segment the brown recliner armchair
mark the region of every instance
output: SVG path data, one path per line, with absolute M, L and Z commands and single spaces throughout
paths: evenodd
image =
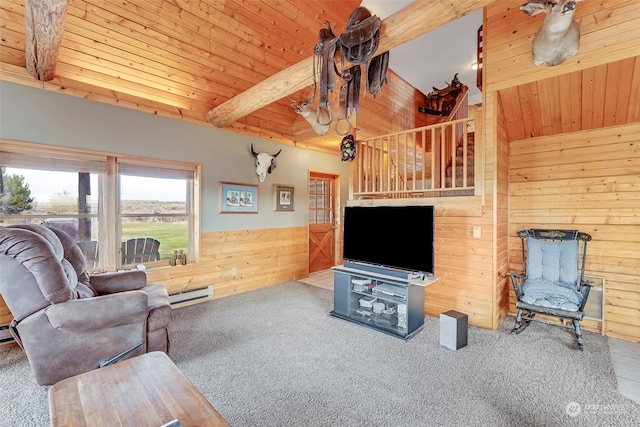
M 163 284 L 146 284 L 146 272 L 137 270 L 91 275 L 87 273 L 82 252 L 70 236 L 63 231 L 41 225 L 22 224 L 0 228 L 0 292 L 14 317 L 10 327 L 12 335 L 24 350 L 35 373 L 39 385 L 51 385 L 61 380 L 96 368 L 124 352 L 125 358 L 153 351 L 169 352 L 169 336 L 168 325 L 171 319 L 171 310 L 166 289 Z

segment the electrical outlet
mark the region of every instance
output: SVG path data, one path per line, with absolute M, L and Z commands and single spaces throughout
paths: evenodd
M 235 279 L 237 276 L 237 267 L 232 267 L 231 272 L 231 276 Z
M 473 227 L 473 237 L 476 238 L 481 238 L 482 233 L 481 228 L 482 227 Z

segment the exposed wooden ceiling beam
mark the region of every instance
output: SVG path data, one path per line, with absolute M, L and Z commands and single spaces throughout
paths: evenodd
M 383 52 L 394 48 L 447 23 L 486 6 L 496 0 L 459 0 L 454 2 L 449 0 L 433 0 L 431 1 L 416 1 L 385 19 L 382 23 L 378 51 Z M 233 98 L 210 110 L 207 115 L 207 120 L 215 127 L 222 128 L 255 111 L 286 96 L 313 85 L 313 57 L 310 57 L 268 78 Z M 446 40 L 443 40 L 443 46 L 446 46 Z
M 25 42 L 26 68 L 29 73 L 38 80 L 49 81 L 54 79 L 59 49 L 62 39 L 64 28 L 64 23 L 68 6 L 69 0 L 25 0 Z

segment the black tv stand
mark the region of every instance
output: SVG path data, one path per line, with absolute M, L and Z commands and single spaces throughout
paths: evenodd
M 423 273 L 407 270 L 365 263 L 351 262 L 347 262 L 342 266 L 346 268 L 365 271 L 382 275 L 395 277 L 403 279 L 412 280 L 416 279 L 420 280 L 426 278 Z
M 427 279 L 421 274 L 404 270 L 366 264 L 348 262 L 341 266 L 334 267 L 334 310 L 330 312 L 332 316 L 381 331 L 390 335 L 407 340 L 421 330 L 424 324 L 424 286 L 434 282 L 438 279 L 430 275 Z

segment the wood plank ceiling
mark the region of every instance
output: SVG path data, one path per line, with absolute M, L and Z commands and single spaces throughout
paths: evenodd
M 317 33 L 325 20 L 330 22 L 336 35 L 343 31 L 348 14 L 360 4 L 360 0 L 198 0 L 70 0 L 54 79 L 48 82 L 36 81 L 25 69 L 25 0 L 1 0 L 0 5 L 0 79 L 206 125 L 208 112 L 271 77 L 311 57 L 317 40 Z M 640 84 L 640 67 L 636 58 L 500 91 L 499 97 L 510 140 L 638 120 L 638 102 L 623 102 Z M 302 143 L 303 147 L 339 154 L 339 137 L 318 138 L 307 129 L 303 141 L 299 133 L 306 125 L 290 106 L 291 101 L 283 94 L 282 98 L 250 113 L 225 127 L 232 131 L 287 143 Z M 442 25 L 463 14 L 488 4 L 492 0 L 459 0 L 454 3 L 444 0 L 414 2 L 412 12 L 443 10 L 427 24 L 423 19 L 412 25 L 415 30 Z M 392 99 L 383 91 L 376 101 L 388 104 L 374 106 L 365 126 L 358 121 L 359 132 L 368 136 L 379 134 L 381 123 L 387 123 L 389 115 L 399 117 L 395 103 L 411 104 L 416 98 Z M 393 21 L 393 16 L 383 22 L 382 32 L 397 33 L 404 22 Z M 594 76 L 606 75 L 606 86 L 593 85 Z M 409 105 L 409 112 L 418 108 Z
M 192 1 L 184 0 L 140 0 L 130 1 L 108 0 L 70 0 L 54 80 L 44 83 L 36 81 L 25 73 L 25 0 L 1 0 L 0 51 L 2 79 L 37 86 L 44 86 L 61 92 L 200 123 L 206 123 L 205 115 L 213 107 L 248 89 L 272 75 L 312 55 L 322 23 L 327 19 L 338 32 L 343 29 L 349 13 L 360 4 L 360 0 L 287 1 L 255 0 Z M 297 116 L 291 107 L 289 99 L 285 97 L 231 124 L 230 129 L 261 137 L 279 140 L 293 140 L 292 125 Z
M 522 85 L 499 90 L 499 105 L 505 121 L 509 141 L 612 126 L 640 121 L 640 57 L 630 58 Z
M 36 80 L 25 70 L 25 0 L 4 0 L 0 4 L 0 79 L 161 115 L 208 125 L 206 114 L 273 76 L 311 58 L 319 30 L 328 20 L 336 34 L 343 32 L 349 13 L 360 4 L 361 0 L 199 0 L 69 0 L 54 79 L 44 82 Z M 287 143 L 305 143 L 301 146 L 339 154 L 340 137 L 319 138 L 302 131 L 306 140 L 300 139 L 300 118 L 291 107 L 287 94 L 283 93 L 279 99 L 228 124 L 225 129 Z M 395 35 L 380 43 L 409 39 L 490 3 L 493 0 L 460 0 L 454 4 L 445 0 L 435 0 L 428 2 L 417 2 L 405 8 L 408 16 L 389 17 L 389 27 L 380 31 Z M 388 103 L 378 108 L 387 113 L 395 111 L 398 100 L 383 94 L 378 99 Z M 301 100 L 310 88 L 306 87 L 293 97 Z M 423 14 L 439 11 L 434 18 L 425 21 Z M 373 130 L 386 120 L 371 120 Z M 408 110 L 416 111 L 412 96 Z M 26 0 L 32 2 L 46 3 L 52 0 Z

